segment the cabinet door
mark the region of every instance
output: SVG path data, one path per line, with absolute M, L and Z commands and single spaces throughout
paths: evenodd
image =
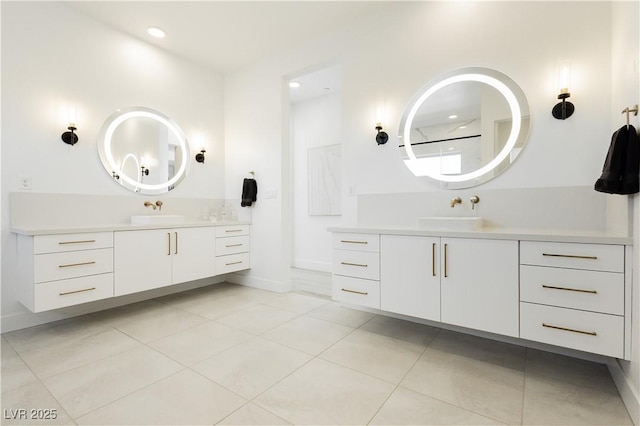
M 200 227 L 196 228 L 185 228 L 175 229 L 171 230 L 172 245 L 171 249 L 172 253 L 173 270 L 172 274 L 174 284 L 213 276 L 215 273 L 215 240 L 216 230 L 212 227 Z
M 155 230 L 124 231 L 115 233 L 114 264 L 114 295 L 118 296 L 170 285 L 171 281 L 171 253 L 172 235 L 169 229 Z
M 382 310 L 436 321 L 440 321 L 440 278 L 438 268 L 439 238 L 405 236 L 383 235 L 381 239 L 381 261 L 380 302 Z
M 447 238 L 442 238 L 441 313 L 442 322 L 489 332 L 517 337 L 519 328 L 518 263 L 518 241 Z

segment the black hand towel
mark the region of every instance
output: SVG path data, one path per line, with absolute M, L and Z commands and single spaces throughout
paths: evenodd
M 253 202 L 257 201 L 257 182 L 253 179 L 245 178 L 243 182 L 243 188 L 242 193 L 241 206 L 244 207 L 251 206 Z
M 639 192 L 640 150 L 637 132 L 633 126 L 623 126 L 615 132 L 612 136 L 611 144 L 604 165 L 602 174 L 595 184 L 596 191 L 614 194 L 630 194 Z

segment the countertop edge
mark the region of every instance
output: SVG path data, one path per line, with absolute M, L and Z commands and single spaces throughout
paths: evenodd
M 51 227 L 32 228 L 19 226 L 11 227 L 11 232 L 16 234 L 28 236 L 67 234 L 105 232 L 128 231 L 144 230 L 165 229 L 204 227 L 230 226 L 237 225 L 251 225 L 250 221 L 227 221 L 221 222 L 199 221 L 185 222 L 169 224 L 138 225 L 126 224 L 117 224 L 94 226 L 62 227 L 59 228 Z
M 591 243 L 604 244 L 633 245 L 633 238 L 602 233 L 577 232 L 568 232 L 547 230 L 505 229 L 486 228 L 482 230 L 474 231 L 434 230 L 413 228 L 361 227 L 328 227 L 327 231 L 332 232 L 395 235 L 439 237 L 476 238 L 512 240 L 558 242 Z

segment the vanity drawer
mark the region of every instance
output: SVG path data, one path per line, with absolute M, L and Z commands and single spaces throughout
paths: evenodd
M 349 250 L 373 252 L 379 252 L 380 242 L 380 238 L 378 234 L 341 233 L 333 233 L 333 249 Z
M 618 272 L 624 272 L 624 246 L 615 245 L 540 242 L 522 241 L 520 248 L 520 264 L 568 268 Z
M 332 296 L 334 300 L 346 303 L 380 309 L 380 283 L 377 281 L 333 275 Z
M 223 256 L 218 256 L 215 260 L 216 264 L 215 267 L 215 271 L 216 275 L 234 272 L 236 271 L 248 269 L 250 268 L 250 253 L 241 253 L 239 254 L 235 254 Z
M 113 297 L 114 293 L 113 286 L 113 273 L 94 275 L 86 277 L 76 278 L 46 283 L 36 284 L 34 291 L 34 312 L 38 312 L 61 308 L 82 303 Z
M 380 276 L 380 266 L 379 253 L 344 250 L 334 250 L 333 255 L 333 274 L 372 280 L 379 280 Z
M 236 236 L 238 237 L 216 238 L 216 255 L 219 256 L 248 252 L 250 248 L 250 236 Z
M 242 236 L 249 235 L 249 225 L 227 225 L 221 226 L 216 227 L 216 237 L 223 237 Z
M 521 314 L 520 337 L 525 339 L 580 350 L 620 358 L 624 357 L 624 317 L 535 304 L 527 303 L 521 303 Z
M 43 254 L 34 256 L 34 283 L 39 283 L 44 282 L 113 272 L 113 248 L 106 248 L 104 249 L 75 251 L 71 252 Z
M 67 234 L 34 236 L 34 254 L 50 253 L 74 251 L 90 249 L 109 248 L 113 247 L 113 232 L 103 232 L 99 233 Z
M 571 269 L 552 268 L 523 265 L 520 268 L 520 296 L 522 301 L 618 315 L 624 315 L 624 274 L 620 273 Z

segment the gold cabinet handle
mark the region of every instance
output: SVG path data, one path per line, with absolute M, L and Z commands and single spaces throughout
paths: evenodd
M 242 229 L 234 229 L 230 230 L 225 230 L 226 233 L 238 232 L 242 232 Z
M 343 243 L 352 244 L 368 244 L 368 242 L 366 241 L 348 240 L 342 240 L 339 242 Z
M 243 245 L 244 244 L 229 244 L 224 247 L 228 248 L 235 247 L 239 247 Z
M 436 243 L 433 243 L 432 246 L 432 276 L 436 276 L 435 264 L 436 250 Z
M 363 267 L 368 267 L 368 265 L 366 264 L 362 264 L 346 262 L 341 262 L 342 265 L 350 266 Z
M 225 266 L 235 265 L 236 264 L 240 264 L 244 262 L 241 261 L 235 261 L 237 262 L 226 263 Z
M 94 261 L 90 261 L 88 262 L 84 262 L 80 263 L 70 264 L 59 265 L 59 268 L 64 268 L 82 266 L 96 264 L 96 262 Z
M 447 253 L 448 251 L 448 245 L 446 242 L 444 245 L 444 277 L 447 278 L 448 276 L 448 265 L 447 267 L 448 259 Z
M 167 255 L 170 256 L 171 254 L 171 234 L 169 233 L 167 233 L 168 239 L 168 251 Z
M 178 232 L 174 232 L 175 236 L 175 250 L 174 254 L 178 254 Z
M 95 286 L 91 288 L 84 289 L 71 291 L 60 293 L 59 292 L 59 296 L 63 296 L 73 294 L 91 291 L 96 290 Z
M 368 292 L 362 292 L 348 289 L 342 288 L 341 291 L 357 294 L 362 295 L 368 295 Z
M 558 326 L 542 323 L 543 327 L 555 329 L 565 331 L 582 334 L 594 336 L 597 336 L 597 333 L 592 331 L 585 331 L 574 329 Z
M 596 260 L 599 258 L 596 256 L 574 255 L 561 254 L 549 253 L 542 253 L 543 256 L 550 257 L 557 257 L 568 258 L 581 259 Z
M 94 243 L 97 241 L 94 239 L 92 240 L 86 240 L 68 241 L 63 241 L 58 243 L 59 245 L 76 244 L 90 243 Z
M 585 293 L 594 294 L 599 293 L 595 290 L 576 289 L 572 288 L 565 287 L 553 286 L 543 284 L 542 287 L 547 289 L 551 289 L 569 291 Z

